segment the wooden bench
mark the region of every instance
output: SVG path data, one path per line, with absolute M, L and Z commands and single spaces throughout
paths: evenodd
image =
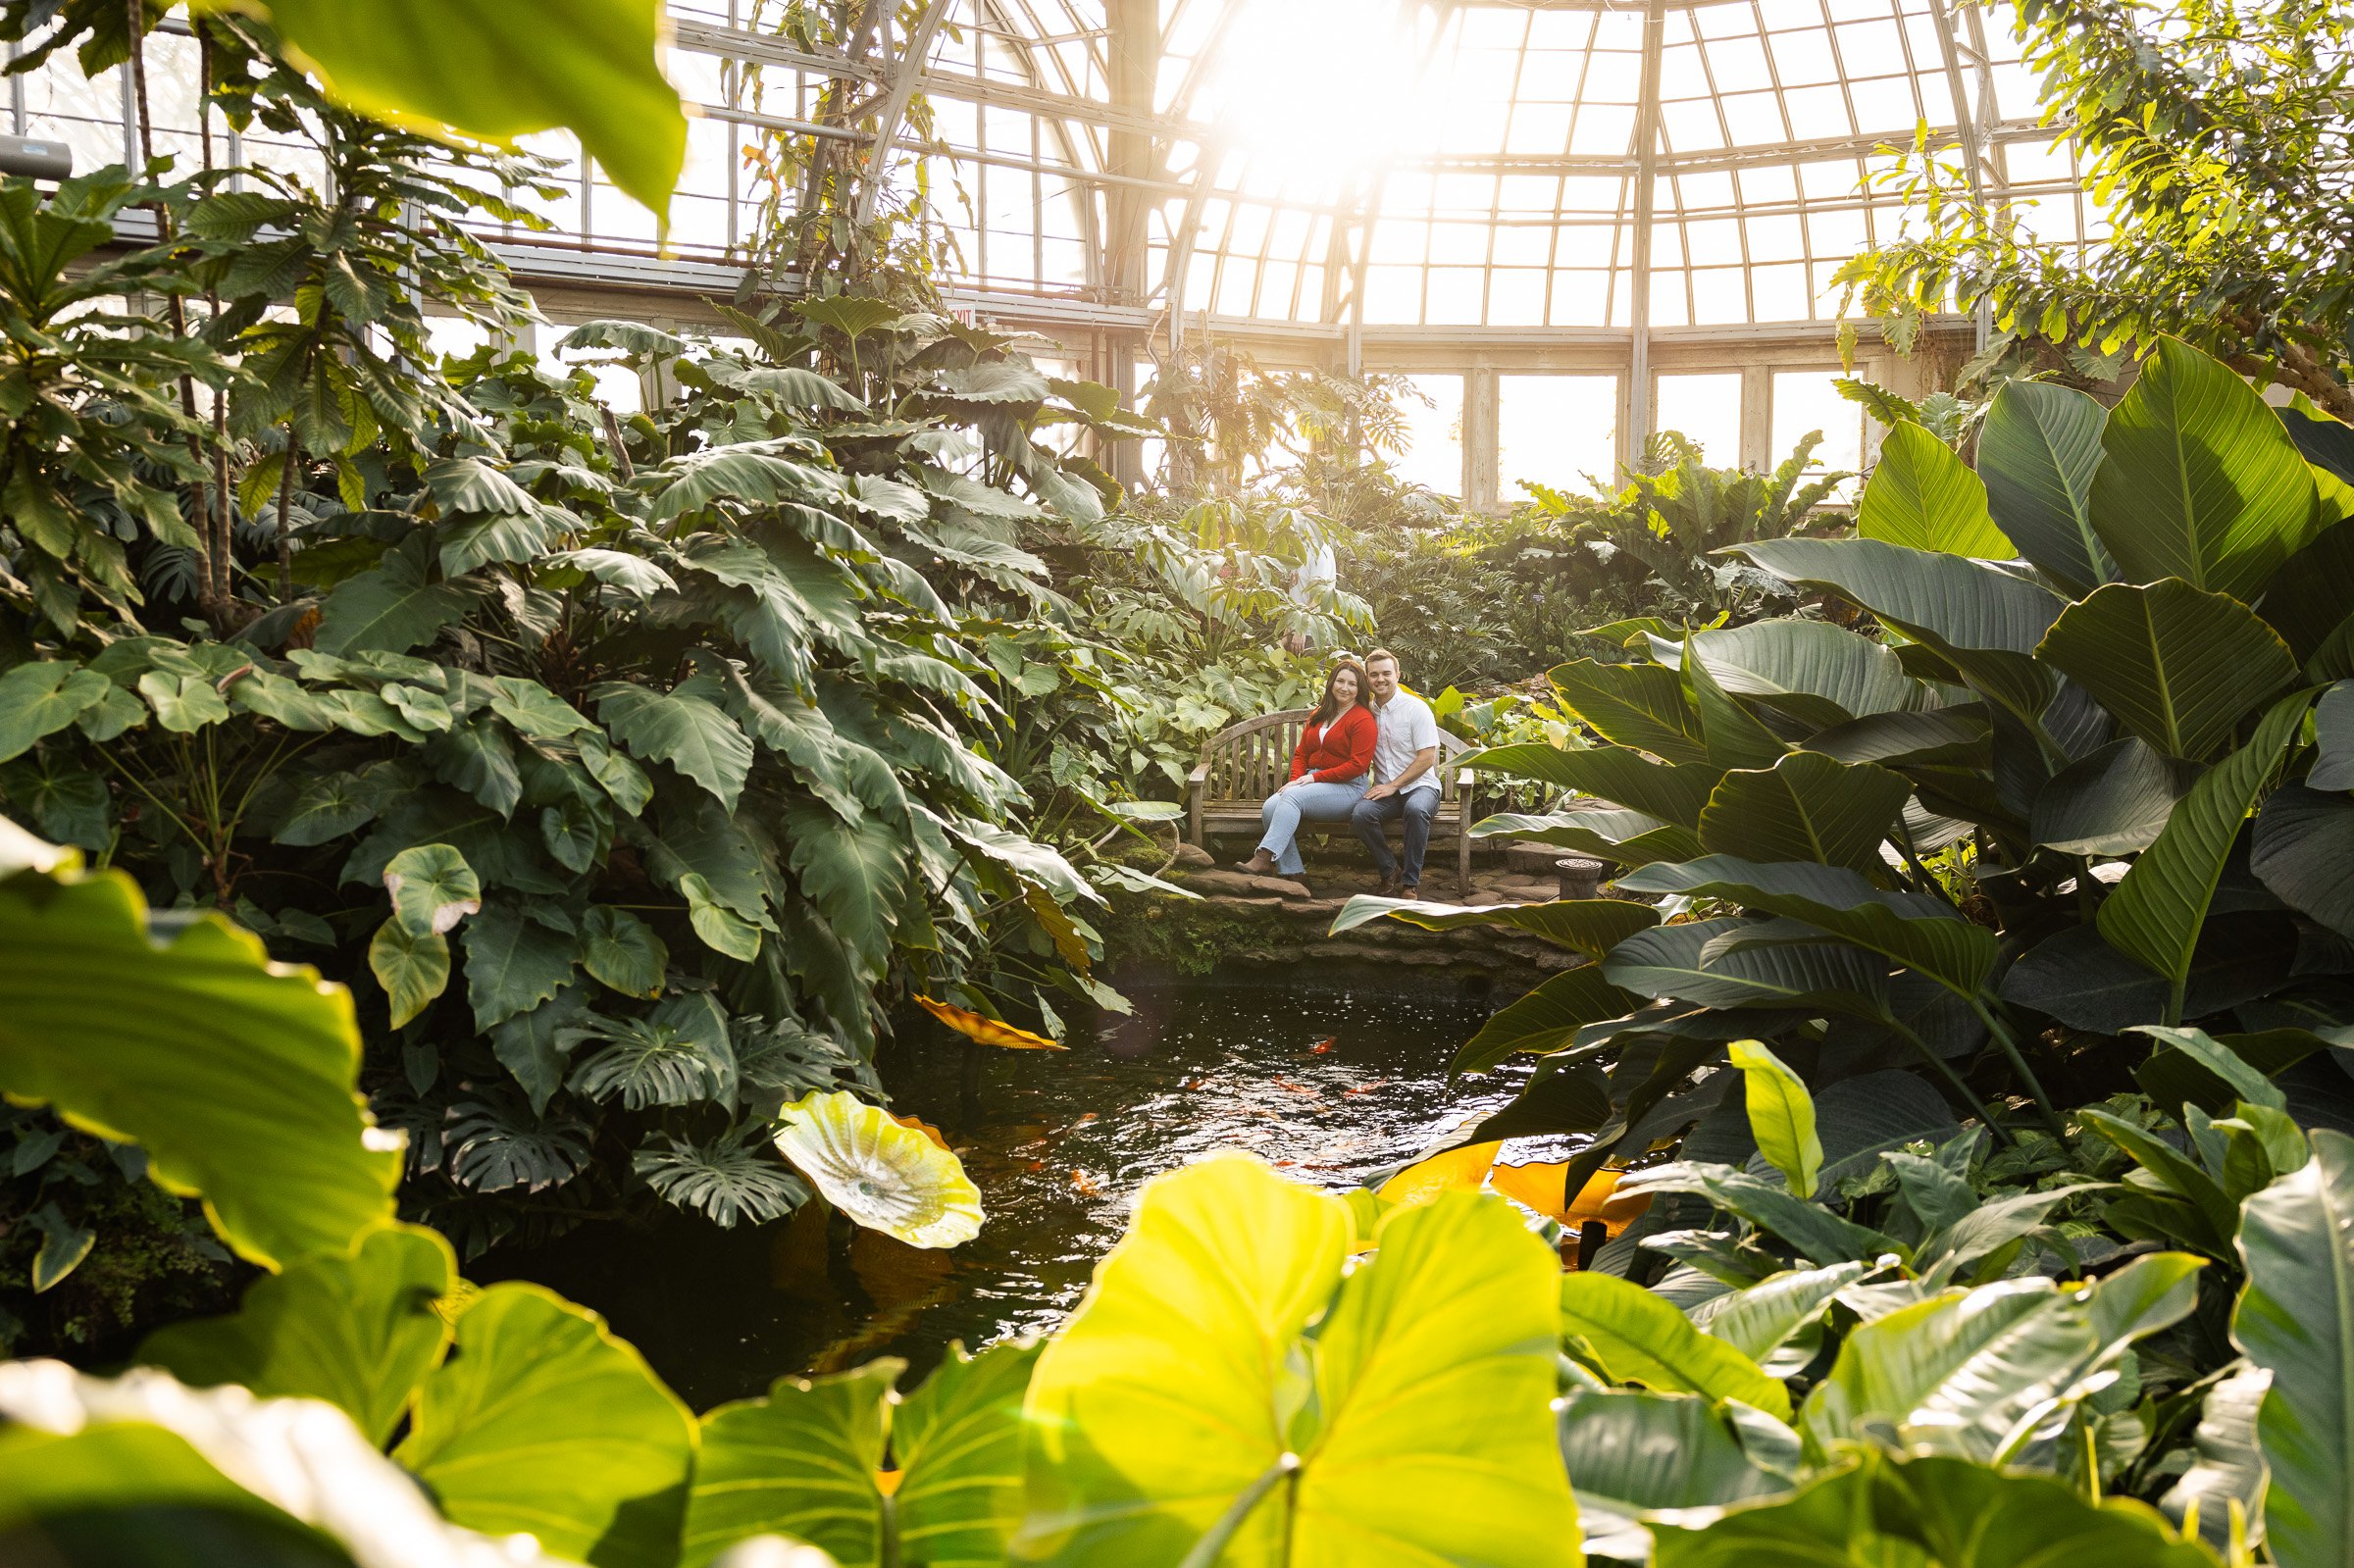
M 1247 833 L 1254 841 L 1261 830 L 1260 808 L 1265 798 L 1286 783 L 1301 730 L 1313 709 L 1300 707 L 1243 721 L 1219 733 L 1206 743 L 1201 761 L 1188 778 L 1189 841 L 1205 850 L 1207 835 Z M 1442 802 L 1431 824 L 1432 843 L 1452 836 L 1457 846 L 1458 897 L 1468 892 L 1471 840 L 1466 831 L 1466 807 L 1454 760 L 1474 748 L 1442 729 L 1438 736 Z M 1347 823 L 1304 822 L 1300 832 L 1329 837 L 1334 832 L 1355 835 Z

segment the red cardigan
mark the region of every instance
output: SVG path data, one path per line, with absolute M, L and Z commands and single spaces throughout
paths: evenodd
M 1377 729 L 1372 711 L 1357 703 L 1324 728 L 1305 723 L 1291 765 L 1289 781 L 1297 781 L 1308 773 L 1317 782 L 1351 782 L 1367 772 L 1373 759 Z

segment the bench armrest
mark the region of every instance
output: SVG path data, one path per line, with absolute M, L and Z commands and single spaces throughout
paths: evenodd
M 1188 776 L 1189 792 L 1198 790 L 1205 784 L 1207 770 L 1206 762 L 1196 766 Z

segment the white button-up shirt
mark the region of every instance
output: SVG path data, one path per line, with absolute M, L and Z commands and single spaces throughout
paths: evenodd
M 1377 730 L 1372 768 L 1374 783 L 1393 782 L 1413 765 L 1417 751 L 1439 746 L 1439 732 L 1432 710 L 1422 699 L 1401 688 L 1387 703 L 1374 706 Z M 1442 787 L 1435 760 L 1433 766 L 1404 787 L 1407 790 Z

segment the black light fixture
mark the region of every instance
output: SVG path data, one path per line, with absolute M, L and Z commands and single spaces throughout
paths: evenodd
M 73 167 L 72 150 L 66 142 L 57 139 L 0 135 L 0 175 L 26 177 L 37 179 L 58 180 L 70 177 Z

